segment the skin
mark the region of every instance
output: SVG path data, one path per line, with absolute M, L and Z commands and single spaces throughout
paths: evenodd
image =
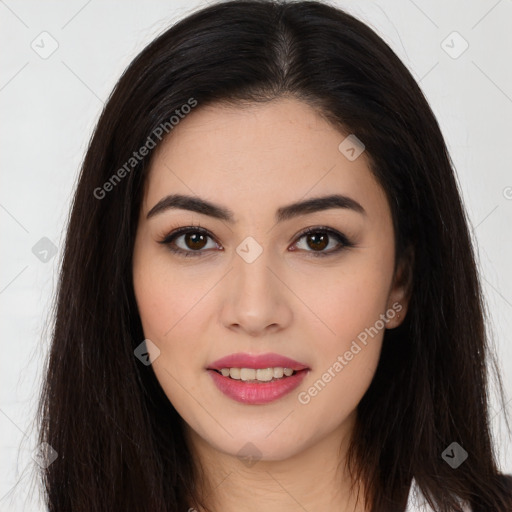
M 351 162 L 337 148 L 346 135 L 337 130 L 308 105 L 289 97 L 267 103 L 234 108 L 219 105 L 197 108 L 176 126 L 154 155 L 143 198 L 133 256 L 134 288 L 144 333 L 161 351 L 151 364 L 159 383 L 184 421 L 189 444 L 207 474 L 203 484 L 207 504 L 215 511 L 239 511 L 241 502 L 245 511 L 295 511 L 301 507 L 310 510 L 366 511 L 363 501 L 356 503 L 344 462 L 356 415 L 356 407 L 370 385 L 378 363 L 384 328 L 307 404 L 299 403 L 298 394 L 307 390 L 346 352 L 360 333 L 370 327 L 398 301 L 402 311 L 385 325 L 394 329 L 404 319 L 408 305 L 401 264 L 394 274 L 395 254 L 392 217 L 385 193 L 370 171 L 365 153 Z M 265 405 L 243 405 L 220 393 L 205 368 L 216 359 L 235 352 L 259 353 L 276 352 L 308 365 L 311 370 L 298 388 L 280 399 Z M 363 205 L 365 215 L 349 209 L 330 209 L 275 223 L 274 214 L 279 207 L 303 199 L 334 193 L 345 194 Z M 233 210 L 236 222 L 232 224 L 195 212 L 172 208 L 146 220 L 147 212 L 164 196 L 173 193 L 195 195 Z M 187 257 L 177 255 L 158 242 L 176 228 L 199 224 L 211 233 L 201 247 L 203 256 Z M 306 237 L 298 237 L 304 228 L 324 225 L 346 235 L 356 245 L 325 257 L 312 257 L 313 251 L 328 252 L 339 246 L 335 238 L 319 249 Z M 250 264 L 237 254 L 236 248 L 249 235 L 264 249 L 261 255 Z M 249 442 L 257 448 L 255 464 L 249 464 L 237 454 Z M 193 251 L 196 246 L 182 235 L 173 242 L 184 250 Z

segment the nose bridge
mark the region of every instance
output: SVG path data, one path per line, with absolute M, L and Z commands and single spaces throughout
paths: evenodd
M 242 242 L 237 249 L 237 254 L 234 259 L 234 266 L 229 278 L 230 286 L 228 286 L 230 298 L 226 301 L 227 306 L 224 313 L 224 322 L 226 326 L 235 325 L 246 330 L 254 335 L 270 326 L 274 328 L 286 322 L 289 318 L 288 311 L 282 285 L 275 275 L 275 263 L 272 259 L 271 251 L 265 250 L 253 239 Z
M 233 272 L 233 277 L 236 291 L 235 295 L 239 295 L 237 300 L 263 302 L 267 304 L 271 301 L 275 291 L 272 290 L 276 283 L 272 283 L 274 277 L 269 268 L 271 264 L 269 251 L 262 251 L 254 260 L 245 258 L 244 255 L 236 257 Z M 238 253 L 245 248 L 242 244 L 237 251 Z M 249 246 L 249 254 L 255 249 Z

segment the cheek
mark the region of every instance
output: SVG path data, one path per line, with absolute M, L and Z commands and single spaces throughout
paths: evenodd
M 202 373 L 206 360 L 204 343 L 205 335 L 205 323 L 209 320 L 211 300 L 209 292 L 215 284 L 215 275 L 197 267 L 193 270 L 179 269 L 177 265 L 170 264 L 167 254 L 153 254 L 149 252 L 141 254 L 134 268 L 134 289 L 138 308 L 145 337 L 150 340 L 158 347 L 159 353 L 151 365 L 156 377 L 169 399 L 182 415 L 190 406 L 190 394 L 199 396 L 197 375 Z
M 305 380 L 296 397 L 297 405 L 304 419 L 303 427 L 305 431 L 315 431 L 318 427 L 318 418 L 322 418 L 321 432 L 327 433 L 341 424 L 353 413 L 370 385 L 379 362 L 384 329 L 375 328 L 382 311 L 380 307 L 381 301 L 377 301 L 374 297 L 359 295 L 357 300 L 340 295 L 338 303 L 334 300 L 321 310 L 330 327 L 335 333 L 316 338 L 314 352 L 314 367 Z
M 307 314 L 308 321 L 304 321 L 306 340 L 311 340 L 314 369 L 308 376 L 302 389 L 303 393 L 298 399 L 299 403 L 310 409 L 312 416 L 336 403 L 333 414 L 328 421 L 334 425 L 348 415 L 357 405 L 370 384 L 378 364 L 386 323 L 381 319 L 386 310 L 390 280 L 391 265 L 374 265 L 370 262 L 360 259 L 352 265 L 347 265 L 342 271 L 330 272 L 324 276 L 317 273 L 315 280 L 307 279 L 306 281 L 316 283 L 314 287 L 297 284 L 297 293 L 315 314 Z
M 159 349 L 158 357 L 153 358 L 152 369 L 160 385 L 170 401 L 182 417 L 194 422 L 190 405 L 190 396 L 201 396 L 198 387 L 198 381 L 194 376 L 193 365 L 201 366 L 200 336 L 199 331 L 203 328 L 193 321 L 202 293 L 193 286 L 188 286 L 183 274 L 175 271 L 171 272 L 168 264 L 158 262 L 157 257 L 149 264 L 141 262 L 140 267 L 134 268 L 134 289 L 145 338 L 151 340 Z
M 175 333 L 185 327 L 192 328 L 194 324 L 189 321 L 190 315 L 194 315 L 194 310 L 204 294 L 210 280 L 206 274 L 203 279 L 199 276 L 193 280 L 187 279 L 187 273 L 174 266 L 170 265 L 165 255 L 143 255 L 134 267 L 134 290 L 138 308 L 145 335 L 149 338 L 153 337 L 163 345 L 160 349 L 165 348 L 171 339 L 175 337 Z
M 323 353 L 332 353 L 350 346 L 350 342 L 361 333 L 374 326 L 386 309 L 387 305 L 391 275 L 391 266 L 378 266 L 359 258 L 354 258 L 343 267 L 323 270 L 312 275 L 300 275 L 294 279 L 293 290 L 306 306 L 303 322 L 313 330 L 309 334 L 311 340 L 317 345 L 321 345 Z M 382 329 L 381 320 L 377 326 Z

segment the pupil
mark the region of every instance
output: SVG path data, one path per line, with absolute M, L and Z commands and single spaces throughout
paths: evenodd
M 312 234 L 314 235 L 310 235 L 310 240 L 314 240 L 312 248 L 323 249 L 327 246 L 326 241 L 328 237 L 324 234 Z M 319 243 L 318 239 L 322 239 Z
M 199 233 L 193 233 L 195 234 L 190 234 L 186 235 L 187 237 L 187 242 L 191 240 L 192 240 L 190 248 L 195 249 L 202 249 L 201 240 L 202 238 L 204 243 L 204 235 Z M 199 246 L 195 245 L 199 243 Z

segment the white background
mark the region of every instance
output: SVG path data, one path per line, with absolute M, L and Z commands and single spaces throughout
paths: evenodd
M 1 452 L 0 483 L 0 511 L 44 510 L 38 503 L 31 454 L 36 446 L 34 414 L 39 391 L 42 365 L 47 350 L 48 332 L 44 331 L 63 246 L 64 228 L 81 160 L 103 104 L 123 70 L 141 49 L 171 24 L 207 2 L 193 1 L 121 1 L 75 0 L 67 2 L 0 0 L 0 68 L 1 148 L 0 227 L 2 235 L 0 277 L 1 345 L 0 438 Z M 496 348 L 503 375 L 509 410 L 512 404 L 512 346 L 510 334 L 512 326 L 512 242 L 512 179 L 510 154 L 512 129 L 512 30 L 512 0 L 460 0 L 456 1 L 385 0 L 332 2 L 365 21 L 387 41 L 419 82 L 438 119 L 455 164 L 475 238 Z M 497 449 L 504 472 L 512 473 L 512 455 L 501 408 L 493 402 L 493 425 L 498 438 Z M 45 264 L 34 255 L 32 247 L 44 236 L 56 245 L 57 254 Z M 30 45 L 50 50 L 53 39 L 59 44 L 55 52 L 44 60 Z M 450 34 L 456 30 L 470 47 L 454 59 L 444 49 L 456 54 L 463 48 L 464 41 Z

